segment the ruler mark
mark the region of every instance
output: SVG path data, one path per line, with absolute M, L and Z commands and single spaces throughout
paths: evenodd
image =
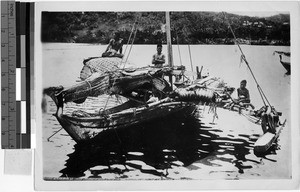
M 1 131 L 4 132 L 2 131 L 7 132 L 8 132 L 9 128 L 8 130 L 8 116 L 4 117 L 1 118 L 2 124 Z
M 8 14 L 8 2 L 6 1 L 2 1 L 1 4 L 1 12 L 2 14 L 0 15 L 4 14 Z
M 15 65 L 11 65 L 16 63 L 16 57 L 15 59 L 16 56 L 15 55 L 11 55 L 9 59 L 8 58 L 8 62 L 10 63 L 9 67 L 10 66 L 14 68 L 15 68 Z
M 1 80 L 3 87 L 6 87 L 4 88 L 8 87 L 8 80 L 9 76 L 8 78 L 8 72 L 1 72 Z
M 8 45 L 3 43 L 1 43 L 1 55 L 6 56 L 7 59 L 8 57 Z
M 2 87 L 1 90 L 1 99 L 5 101 L 9 100 L 9 96 L 7 95 L 9 95 L 8 88 Z
M 2 39 L 1 37 L 1 43 L 8 43 L 8 38 L 2 38 L 4 37 L 8 37 L 9 33 L 8 34 L 8 29 L 3 29 L 2 27 L 1 31 L 1 35 Z
M 11 1 L 8 1 L 8 10 L 9 16 L 10 18 L 14 18 L 15 14 L 15 2 Z
M 1 19 L 1 25 L 2 27 L 0 28 L 6 29 L 10 28 L 8 26 L 8 16 L 2 16 Z
M 2 101 L 1 108 L 1 114 L 5 114 L 8 110 L 8 103 L 4 101 Z M 3 115 L 2 115 L 3 118 L 8 117 Z

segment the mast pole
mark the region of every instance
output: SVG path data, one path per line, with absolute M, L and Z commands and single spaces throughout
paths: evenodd
M 170 67 L 173 67 L 173 57 L 172 50 L 171 35 L 170 18 L 170 12 L 167 11 L 166 14 L 166 26 L 167 40 L 168 56 L 168 63 Z M 172 76 L 170 75 L 169 77 L 171 85 L 172 89 L 173 87 Z
M 168 12 L 166 12 L 166 25 L 167 39 L 168 55 L 168 62 L 170 67 L 173 67 L 173 57 L 172 50 L 171 35 L 170 19 L 170 13 Z

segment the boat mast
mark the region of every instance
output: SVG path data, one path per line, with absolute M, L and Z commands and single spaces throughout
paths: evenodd
M 173 67 L 173 57 L 172 50 L 171 35 L 170 19 L 170 13 L 168 12 L 166 12 L 166 27 L 167 39 L 168 55 L 168 62 L 170 67 Z
M 172 50 L 171 35 L 170 18 L 170 12 L 167 11 L 166 14 L 166 25 L 167 41 L 168 57 L 168 62 L 170 67 L 173 67 L 173 57 Z M 173 76 L 169 76 L 170 81 L 171 85 L 172 89 L 173 88 L 172 77 Z

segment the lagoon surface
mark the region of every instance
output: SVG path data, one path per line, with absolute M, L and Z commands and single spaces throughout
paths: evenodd
M 291 179 L 291 111 L 291 77 L 285 75 L 285 70 L 279 61 L 278 55 L 273 55 L 273 51 L 290 51 L 290 47 L 278 46 L 260 46 L 242 45 L 241 47 L 254 73 L 256 78 L 270 102 L 277 110 L 283 113 L 281 120 L 287 119 L 286 125 L 282 131 L 277 144 L 264 156 L 257 156 L 253 151 L 253 144 L 262 133 L 261 127 L 249 121 L 243 116 L 224 109 L 217 109 L 219 118 L 212 122 L 212 117 L 207 108 L 199 107 L 196 119 L 168 117 L 158 122 L 154 122 L 118 131 L 107 131 L 104 141 L 97 145 L 83 146 L 75 143 L 63 129 L 47 142 L 47 138 L 62 128 L 52 114 L 56 111 L 55 104 L 47 96 L 47 112 L 43 114 L 43 175 L 45 179 L 57 179 L 69 177 L 84 179 L 115 180 L 176 179 L 189 179 L 193 180 L 212 179 Z M 241 55 L 237 45 L 190 45 L 193 69 L 197 66 L 203 66 L 203 72 L 221 78 L 229 85 L 237 88 L 242 79 L 246 79 L 252 102 L 257 109 L 263 105 L 254 80 L 244 62 L 241 63 Z M 102 45 L 56 43 L 45 43 L 42 48 L 43 74 L 42 80 L 43 87 L 74 84 L 78 79 L 84 58 L 99 56 L 107 47 Z M 156 45 L 134 45 L 128 59 L 131 64 L 140 67 L 150 65 L 152 56 L 156 51 Z M 97 98 L 91 98 L 81 105 L 71 103 L 66 105 L 66 113 L 79 108 L 83 110 L 96 111 L 107 102 L 107 95 Z M 187 70 L 191 70 L 191 63 L 187 45 L 173 46 L 174 65 L 185 65 Z M 109 99 L 109 105 L 114 105 L 114 99 Z M 166 44 L 162 52 L 166 54 Z

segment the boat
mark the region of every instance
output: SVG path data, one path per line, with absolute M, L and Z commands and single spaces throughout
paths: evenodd
M 103 131 L 107 129 L 119 129 L 155 120 L 162 117 L 179 113 L 183 116 L 192 116 L 197 108 L 196 103 L 189 101 L 184 101 L 179 92 L 176 93 L 172 83 L 172 78 L 178 71 L 182 71 L 182 67 L 173 66 L 171 44 L 170 36 L 168 38 L 169 66 L 160 68 L 151 67 L 133 68 L 126 68 L 122 59 L 111 57 L 94 57 L 83 60 L 84 65 L 80 73 L 80 81 L 75 85 L 68 87 L 59 86 L 55 87 L 50 87 L 44 90 L 44 94 L 50 96 L 56 105 L 57 109 L 54 115 L 57 120 L 70 136 L 78 143 L 86 142 L 96 140 L 98 135 Z M 96 97 L 104 94 L 109 95 L 116 95 L 126 97 L 128 102 L 107 109 L 106 106 L 97 113 L 89 113 L 78 110 L 74 111 L 70 114 L 63 114 L 64 104 L 69 102 L 84 103 L 88 97 Z M 213 93 L 200 97 L 208 101 L 212 101 Z M 163 77 L 170 76 L 170 82 L 167 82 Z M 168 19 L 168 12 L 166 16 Z
M 222 95 L 232 92 L 232 88 L 227 86 L 222 80 L 210 76 L 198 79 L 192 82 L 184 83 L 177 87 L 172 83 L 172 78 L 184 73 L 182 66 L 177 67 L 173 66 L 170 33 L 170 27 L 167 31 L 168 54 L 169 66 L 160 68 L 150 67 L 135 68 L 129 67 L 128 69 L 121 58 L 107 57 L 94 57 L 84 60 L 84 65 L 80 73 L 80 81 L 75 85 L 68 87 L 58 86 L 45 89 L 44 93 L 52 98 L 58 108 L 54 115 L 61 125 L 74 140 L 78 143 L 96 140 L 101 132 L 107 129 L 119 129 L 155 120 L 164 116 L 170 116 L 178 112 L 184 116 L 193 116 L 198 104 L 202 104 L 207 105 L 212 104 L 216 106 L 223 103 Z M 89 113 L 78 110 L 74 111 L 70 114 L 63 114 L 64 104 L 69 102 L 84 103 L 88 97 L 96 97 L 105 93 L 108 97 L 113 94 L 127 98 L 126 102 L 111 108 L 104 107 L 96 113 Z M 255 114 L 248 113 L 248 117 L 259 122 L 258 118 L 255 119 Z M 245 115 L 248 110 L 239 108 L 238 111 Z M 164 79 L 164 76 L 169 76 L 169 82 Z M 169 19 L 167 13 L 165 18 Z
M 138 68 L 130 71 L 126 69 L 120 69 L 113 71 L 107 71 L 103 73 L 95 72 L 82 81 L 70 87 L 65 87 L 61 86 L 44 89 L 44 93 L 50 96 L 57 106 L 57 110 L 54 115 L 60 124 L 73 139 L 79 143 L 95 139 L 99 133 L 107 129 L 117 129 L 131 126 L 153 120 L 176 113 L 182 113 L 182 115 L 193 115 L 197 105 L 193 102 L 186 102 L 175 96 L 168 82 L 161 77 L 162 74 L 170 74 L 170 67 L 158 69 L 145 67 L 147 68 Z M 111 95 L 117 95 L 125 97 L 128 101 L 120 105 L 107 109 L 105 108 L 96 113 L 89 113 L 78 110 L 74 111 L 70 114 L 63 114 L 64 103 L 70 102 L 83 103 L 89 97 L 96 97 L 108 93 Z M 150 101 L 150 98 L 155 98 L 155 100 Z
M 191 103 L 175 101 L 169 98 L 166 98 L 159 101 L 149 104 L 144 105 L 140 105 L 137 103 L 130 103 L 133 101 L 129 101 L 115 108 L 105 110 L 100 113 L 96 114 L 92 114 L 81 111 L 74 111 L 71 115 L 67 115 L 63 114 L 63 106 L 58 107 L 57 113 L 55 115 L 58 121 L 70 136 L 78 143 L 86 142 L 97 139 L 98 134 L 107 129 L 117 129 L 124 128 L 143 123 L 145 123 L 154 119 L 160 118 L 172 115 L 176 113 L 180 113 L 188 116 L 193 114 L 195 110 L 195 104 Z
M 280 60 L 280 62 L 284 68 L 285 68 L 287 72 L 286 71 L 286 75 L 290 75 L 291 73 L 291 69 L 290 56 L 291 56 L 290 52 L 276 51 L 274 51 L 273 56 L 276 52 L 279 56 Z

